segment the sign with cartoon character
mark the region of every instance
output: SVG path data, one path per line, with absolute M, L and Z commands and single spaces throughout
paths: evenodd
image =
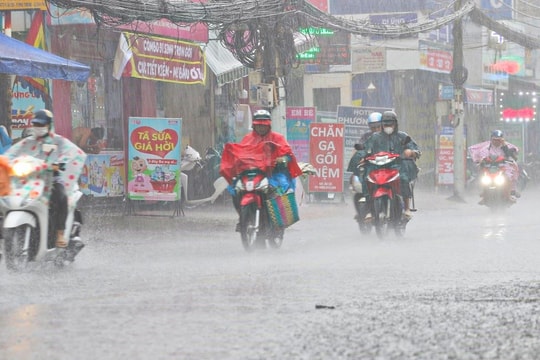
M 84 194 L 99 197 L 111 197 L 124 195 L 125 172 L 124 157 L 124 153 L 119 151 L 112 151 L 110 152 L 103 152 L 99 154 L 88 154 L 83 171 L 80 177 L 80 189 Z
M 181 145 L 181 130 L 182 118 L 152 118 L 130 117 L 128 128 L 129 143 L 128 148 L 127 191 L 129 200 L 146 200 L 175 201 L 180 200 L 180 167 Z

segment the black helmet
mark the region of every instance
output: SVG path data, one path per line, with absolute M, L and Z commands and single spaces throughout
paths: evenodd
M 49 125 L 51 124 L 53 116 L 52 112 L 46 109 L 42 109 L 35 112 L 32 120 L 31 121 L 32 124 Z
M 493 130 L 491 134 L 491 138 L 502 138 L 504 137 L 504 133 L 500 130 Z
M 384 113 L 383 111 L 382 117 L 381 119 L 383 123 L 387 123 L 394 122 L 397 124 L 397 114 L 393 111 L 385 111 Z
M 269 111 L 265 110 L 257 110 L 253 115 L 253 125 L 271 125 L 271 115 Z

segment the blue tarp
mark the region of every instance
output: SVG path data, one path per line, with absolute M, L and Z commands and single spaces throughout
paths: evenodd
M 81 63 L 67 59 L 37 48 L 0 33 L 0 73 L 37 78 L 50 79 L 58 79 L 81 82 L 85 82 L 89 76 L 90 72 L 90 67 Z

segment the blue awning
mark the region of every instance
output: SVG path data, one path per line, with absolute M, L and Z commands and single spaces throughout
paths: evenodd
M 81 63 L 67 59 L 37 48 L 0 33 L 0 73 L 37 78 L 50 79 L 58 79 L 70 81 L 85 82 L 90 74 L 90 67 Z

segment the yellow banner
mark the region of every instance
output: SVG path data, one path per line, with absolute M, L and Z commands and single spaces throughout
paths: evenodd
M 19 10 L 37 9 L 44 10 L 48 10 L 46 5 L 45 0 L 0 0 L 0 11 Z

